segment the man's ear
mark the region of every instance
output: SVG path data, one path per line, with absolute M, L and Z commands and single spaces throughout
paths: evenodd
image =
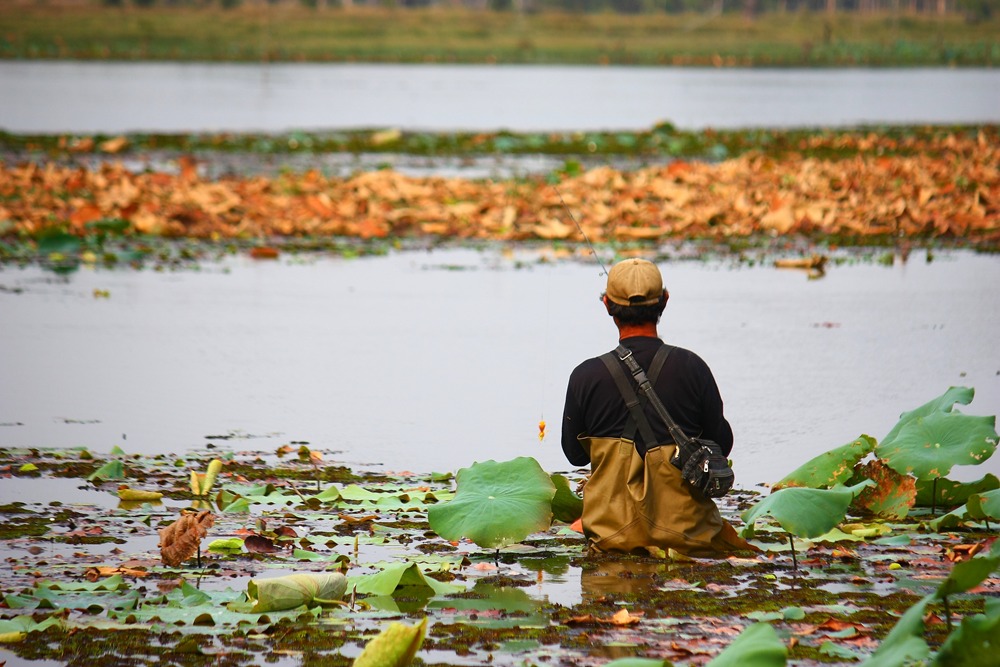
M 669 299 L 669 294 L 668 290 L 664 289 L 664 305 Z
M 608 313 L 610 316 L 609 304 L 609 300 L 606 294 L 602 296 L 602 302 L 603 302 Z

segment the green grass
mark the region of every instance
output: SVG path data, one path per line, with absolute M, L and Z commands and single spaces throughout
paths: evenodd
M 526 15 L 438 8 L 416 9 L 310 9 L 296 5 L 256 6 L 225 10 L 218 8 L 108 8 L 96 4 L 79 7 L 19 6 L 0 6 L 0 58 L 55 58 L 135 60 L 272 61 L 462 62 L 760 66 L 917 65 L 990 65 L 1000 61 L 1000 19 L 969 25 L 960 16 L 870 15 L 841 14 L 832 18 L 816 13 L 767 14 L 751 22 L 736 13 L 717 16 L 648 14 L 644 15 L 543 13 Z

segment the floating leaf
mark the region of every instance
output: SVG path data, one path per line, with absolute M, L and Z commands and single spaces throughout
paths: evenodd
M 557 473 L 550 476 L 556 490 L 552 502 L 553 519 L 567 523 L 571 523 L 582 517 L 583 505 L 582 499 L 573 492 L 566 477 Z
M 709 667 L 780 667 L 786 665 L 787 649 L 778 637 L 772 626 L 766 623 L 757 623 L 748 627 L 721 653 L 714 659 L 708 663 Z
M 465 590 L 465 586 L 457 584 L 448 584 L 426 576 L 416 563 L 393 563 L 379 572 L 350 579 L 352 588 L 361 594 L 382 595 L 392 595 L 402 588 L 412 587 L 425 588 L 434 595 L 444 595 Z
M 779 490 L 764 498 L 741 515 L 746 525 L 741 534 L 747 539 L 754 535 L 754 521 L 765 515 L 770 515 L 780 524 L 783 529 L 795 536 L 808 539 L 818 537 L 828 532 L 844 519 L 847 510 L 852 500 L 863 488 L 872 484 L 870 479 L 850 487 L 837 486 L 831 489 L 819 489 L 792 487 Z
M 478 462 L 457 472 L 457 494 L 451 501 L 431 507 L 428 512 L 428 520 L 432 529 L 445 539 L 456 540 L 467 537 L 481 547 L 498 548 L 521 541 L 531 533 L 549 528 L 552 517 L 552 502 L 556 489 L 552 481 L 534 458 L 520 457 L 510 461 L 498 463 L 494 461 Z
M 990 457 L 996 448 L 998 436 L 995 431 L 995 416 L 976 416 L 950 412 L 936 412 L 910 421 L 900 429 L 893 439 L 884 441 L 876 448 L 876 454 L 898 472 L 912 474 L 920 480 L 946 476 L 954 465 L 977 465 Z
M 208 551 L 220 553 L 240 553 L 243 551 L 244 541 L 239 538 L 226 538 L 212 541 L 207 547 Z
M 164 495 L 160 492 L 148 491 L 132 489 L 124 485 L 119 487 L 117 494 L 122 501 L 131 502 L 143 502 L 160 500 Z
M 405 667 L 409 665 L 422 645 L 426 632 L 428 619 L 426 615 L 417 625 L 411 626 L 400 623 L 392 623 L 384 630 L 367 644 L 362 652 L 354 661 L 353 667 Z
M 871 436 L 863 435 L 852 442 L 819 455 L 801 466 L 774 485 L 774 489 L 789 487 L 826 488 L 839 484 L 844 484 L 851 478 L 856 463 L 874 450 L 876 442 Z
M 247 585 L 247 595 L 250 601 L 254 603 L 251 611 L 255 613 L 288 610 L 301 606 L 341 600 L 347 588 L 347 579 L 339 572 L 331 573 L 302 573 L 273 578 L 251 579 Z

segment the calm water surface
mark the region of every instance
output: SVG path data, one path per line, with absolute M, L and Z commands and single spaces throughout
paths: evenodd
M 180 452 L 205 445 L 213 435 L 236 435 L 227 444 L 238 449 L 271 450 L 290 441 L 305 441 L 328 452 L 326 460 L 396 471 L 452 471 L 478 460 L 535 456 L 549 472 L 568 469 L 557 440 L 566 378 L 576 363 L 614 347 L 615 329 L 596 298 L 604 287 L 599 268 L 581 263 L 534 264 L 536 251 L 462 250 L 402 251 L 388 256 L 349 260 L 329 257 L 260 262 L 239 258 L 185 272 L 83 270 L 64 280 L 35 268 L 0 271 L 0 446 L 86 446 L 101 452 L 120 444 L 128 452 Z M 1000 414 L 1000 258 L 959 252 L 938 254 L 931 264 L 921 255 L 891 267 L 870 263 L 835 266 L 817 281 L 798 272 L 713 262 L 678 261 L 661 264 L 672 296 L 659 332 L 667 341 L 696 350 L 714 369 L 736 436 L 735 462 L 742 485 L 776 480 L 812 456 L 866 433 L 881 439 L 901 414 L 957 384 L 976 387 L 976 398 L 966 410 L 974 414 Z M 1000 456 L 994 458 L 960 479 L 1000 472 Z M 540 417 L 549 423 L 549 434 L 541 444 L 536 437 Z M 94 289 L 108 290 L 111 298 L 95 298 Z
M 162 131 L 283 131 L 293 129 L 334 129 L 389 126 L 418 130 L 642 130 L 666 120 L 683 129 L 933 123 L 940 124 L 1000 122 L 1000 70 L 924 68 L 890 69 L 735 69 L 561 66 L 131 63 L 31 61 L 0 63 L 0 129 L 20 133 Z

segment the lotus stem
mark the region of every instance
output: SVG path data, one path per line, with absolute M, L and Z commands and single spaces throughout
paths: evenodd
M 952 624 L 950 610 L 949 600 L 947 595 L 943 597 L 943 602 L 945 609 L 946 619 L 948 632 L 950 633 L 952 629 Z
M 793 538 L 793 534 L 789 533 L 789 541 L 793 563 L 793 569 L 797 571 L 797 560 L 796 555 Z
M 936 487 L 938 478 L 934 478 L 932 481 L 932 516 L 936 516 Z

